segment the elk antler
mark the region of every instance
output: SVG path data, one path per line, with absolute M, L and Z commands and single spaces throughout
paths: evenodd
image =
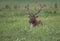
M 34 13 L 34 15 L 38 14 L 38 12 L 39 14 L 42 9 L 39 5 L 39 7 L 35 9 L 37 12 Z M 38 10 L 36 10 L 36 9 L 37 9 Z
M 38 10 L 35 14 L 34 12 L 34 15 L 38 14 L 41 10 L 42 9 Z
M 28 12 L 25 12 L 29 15 L 31 15 L 30 8 L 29 9 L 29 5 L 28 3 L 25 7 L 25 10 Z
M 38 14 L 43 9 L 39 6 L 39 7 L 34 9 L 36 11 L 34 11 L 29 8 L 29 4 L 28 4 L 25 6 L 25 9 L 27 12 L 28 15 L 35 15 Z M 36 9 L 37 9 L 37 10 Z M 32 11 L 32 12 L 31 12 Z M 37 12 L 36 12 L 37 11 Z

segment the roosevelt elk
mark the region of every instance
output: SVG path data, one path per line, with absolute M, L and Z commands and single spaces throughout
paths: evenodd
M 41 20 L 37 20 L 38 16 L 35 15 L 38 14 L 41 10 L 41 8 L 38 8 L 37 12 L 30 12 L 30 9 L 28 4 L 25 8 L 25 11 L 26 9 L 28 16 L 29 14 L 29 21 L 30 27 L 33 27 L 37 25 L 42 25 L 42 24 Z

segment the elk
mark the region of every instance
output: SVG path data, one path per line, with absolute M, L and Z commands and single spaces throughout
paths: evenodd
M 42 25 L 42 24 L 41 20 L 37 20 L 38 16 L 36 16 L 41 10 L 42 9 L 38 8 L 37 12 L 29 12 L 31 11 L 29 7 L 29 5 L 28 5 L 26 6 L 25 7 L 25 11 L 26 9 L 28 16 L 29 14 L 29 23 L 31 28 L 37 25 Z M 35 8 L 35 10 L 36 10 L 36 9 Z
M 39 16 L 31 15 L 30 14 L 29 19 L 30 27 L 33 27 L 37 25 L 42 25 L 42 24 L 41 20 L 39 20 L 35 19 Z

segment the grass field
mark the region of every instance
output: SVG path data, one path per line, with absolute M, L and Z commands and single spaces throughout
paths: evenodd
M 5 12 L 1 11 L 0 14 L 1 15 L 0 18 L 0 41 L 60 41 L 60 15 L 56 15 L 45 17 L 41 16 L 40 15 L 38 19 L 39 19 L 43 22 L 43 26 L 37 26 L 31 29 L 30 29 L 28 21 L 28 16 L 24 15 L 26 16 L 20 16 L 19 13 L 21 12 L 17 12 L 17 15 L 16 13 L 15 15 L 16 12 L 12 12 L 8 11 L 10 12 L 3 11 Z M 9 13 L 10 13 L 10 14 L 9 15 Z
M 24 10 L 16 11 L 18 10 L 12 11 L 0 11 L 0 41 L 60 41 L 60 7 L 57 11 L 56 9 L 57 13 L 56 14 L 52 13 L 48 13 L 48 11 L 52 11 L 50 9 L 43 11 L 42 11 L 37 15 L 39 16 L 38 19 L 42 21 L 43 25 L 41 26 L 37 26 L 31 29 L 30 28 L 28 19 L 29 21 L 29 19 L 25 11 Z M 11 7 L 13 7 L 15 5 L 22 6 L 20 7 L 25 6 L 26 2 L 28 3 L 29 1 L 28 0 L 22 1 L 24 0 L 18 1 L 20 0 L 16 1 L 17 0 L 13 1 L 15 0 L 11 1 L 7 0 L 6 1 L 4 0 L 0 0 L 0 6 L 1 4 L 0 8 L 2 8 L 7 4 Z M 59 2 L 60 0 L 54 0 L 56 1 L 52 0 L 47 0 L 49 1 L 46 0 L 46 2 L 43 0 L 44 1 L 41 0 L 41 4 L 42 2 L 43 4 L 46 3 L 47 5 L 47 2 L 49 6 L 49 4 L 52 5 L 56 2 L 57 2 L 59 6 L 60 3 Z M 32 0 L 29 2 L 31 3 L 30 6 L 32 7 L 39 4 L 39 2 L 36 4 L 36 2 L 33 2 L 32 4 Z M 38 1 L 39 1 L 39 0 L 38 0 Z

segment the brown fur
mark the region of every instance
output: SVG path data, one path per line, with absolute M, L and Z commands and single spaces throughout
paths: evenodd
M 37 25 L 42 25 L 42 24 L 41 20 L 37 20 L 36 18 L 38 18 L 34 15 L 30 16 L 29 19 L 30 27 L 33 27 Z

